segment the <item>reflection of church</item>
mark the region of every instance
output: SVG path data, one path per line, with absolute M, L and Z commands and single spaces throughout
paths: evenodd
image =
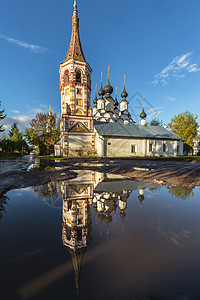
M 69 181 L 67 180 L 62 182 L 61 189 L 63 200 L 63 221 L 62 236 L 63 244 L 67 247 L 72 258 L 75 274 L 75 280 L 77 289 L 79 289 L 80 281 L 80 271 L 85 251 L 92 239 L 91 230 L 92 221 L 91 220 L 91 210 L 92 202 L 96 217 L 96 223 L 99 219 L 100 227 L 100 236 L 102 236 L 102 227 L 104 223 L 107 230 L 107 240 L 109 237 L 109 224 L 114 220 L 116 222 L 117 209 L 118 209 L 122 224 L 122 230 L 124 230 L 124 218 L 126 217 L 127 203 L 131 193 L 134 190 L 139 190 L 138 198 L 140 207 L 140 214 L 142 214 L 142 203 L 144 199 L 144 188 L 155 188 L 158 186 L 153 186 L 147 183 L 138 182 L 129 180 L 121 176 L 110 174 L 106 174 L 85 170 L 83 171 L 78 171 L 78 177 Z
M 61 63 L 59 68 L 60 78 L 61 108 L 61 124 L 60 122 L 61 136 L 60 140 L 55 146 L 55 155 L 70 156 L 96 156 L 114 157 L 121 156 L 154 156 L 152 155 L 174 156 L 183 154 L 183 143 L 179 136 L 172 133 L 162 126 L 151 126 L 144 123 L 147 116 L 144 110 L 144 98 L 141 107 L 141 115 L 140 113 L 141 124 L 136 124 L 131 117 L 129 103 L 127 99 L 128 95 L 126 91 L 124 80 L 124 89 L 121 94 L 121 101 L 117 101 L 117 92 L 114 100 L 112 96 L 113 90 L 110 81 L 110 72 L 108 72 L 108 79 L 107 83 L 103 88 L 102 77 L 101 84 L 97 97 L 97 91 L 93 102 L 95 107 L 91 108 L 91 78 L 92 70 L 89 64 L 85 59 L 81 44 L 79 32 L 79 21 L 76 0 L 75 0 L 72 21 L 72 32 L 70 44 L 67 54 L 63 63 Z

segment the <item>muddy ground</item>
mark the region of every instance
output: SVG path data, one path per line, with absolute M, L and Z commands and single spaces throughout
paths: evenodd
M 34 160 L 30 160 L 30 156 L 24 156 L 23 158 L 4 161 L 0 161 L 0 195 L 12 189 L 16 189 L 31 186 L 35 186 L 44 184 L 52 180 L 65 180 L 77 177 L 76 176 L 76 170 L 92 170 L 101 172 L 125 175 L 135 180 L 165 185 L 172 187 L 186 186 L 191 187 L 200 186 L 200 163 L 196 162 L 163 161 L 138 160 L 104 159 L 68 159 L 60 161 L 50 161 L 41 158 L 39 163 L 36 165 L 34 164 L 35 169 L 30 168 L 33 166 Z

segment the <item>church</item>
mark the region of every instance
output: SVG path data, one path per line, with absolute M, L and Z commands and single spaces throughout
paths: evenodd
M 162 126 L 150 126 L 144 123 L 147 116 L 144 109 L 144 98 L 140 116 L 141 124 L 136 124 L 129 111 L 129 103 L 127 99 L 128 95 L 124 81 L 124 89 L 121 94 L 121 99 L 120 104 L 117 99 L 117 95 L 113 100 L 113 88 L 110 82 L 110 73 L 108 67 L 108 82 L 104 88 L 101 75 L 101 86 L 97 97 L 97 88 L 96 90 L 93 109 L 91 106 L 91 76 L 92 70 L 89 64 L 85 59 L 81 44 L 79 32 L 79 21 L 76 0 L 75 0 L 72 19 L 72 32 L 70 44 L 65 60 L 60 65 L 59 71 L 60 75 L 61 111 L 61 120 L 60 124 L 61 136 L 60 141 L 54 146 L 55 156 L 64 156 L 68 157 L 77 156 L 119 157 L 146 156 L 172 156 L 183 155 L 183 142 L 180 137 L 172 133 Z

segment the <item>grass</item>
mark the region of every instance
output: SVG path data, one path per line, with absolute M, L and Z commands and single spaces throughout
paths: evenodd
M 200 156 L 178 156 L 174 157 L 174 156 L 165 157 L 149 156 L 145 156 L 123 157 L 109 157 L 103 158 L 105 157 L 91 156 L 84 156 L 64 157 L 48 155 L 44 156 L 41 156 L 39 157 L 51 160 L 59 160 L 78 159 L 108 159 L 108 160 L 112 159 L 131 160 L 141 160 L 160 161 L 177 161 L 190 162 L 194 161 L 196 162 L 200 162 Z

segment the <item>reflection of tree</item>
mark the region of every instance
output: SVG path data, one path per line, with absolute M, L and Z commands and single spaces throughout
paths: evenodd
M 7 204 L 7 200 L 9 200 L 9 198 L 7 196 L 3 195 L 1 195 L 0 198 L 0 221 L 1 219 L 4 211 L 5 212 L 6 211 L 5 207 Z
M 52 181 L 48 183 L 40 186 L 33 187 L 34 192 L 36 192 L 40 198 L 46 198 L 46 197 L 50 199 L 57 198 L 59 194 L 60 190 L 61 183 Z
M 156 186 L 158 187 L 150 187 L 149 190 L 150 191 L 153 193 L 154 193 L 160 190 L 161 188 L 161 186 Z
M 185 200 L 191 196 L 193 197 L 194 196 L 193 189 L 192 187 L 183 187 L 185 186 L 181 187 L 168 188 L 169 192 L 171 195 L 183 200 Z

